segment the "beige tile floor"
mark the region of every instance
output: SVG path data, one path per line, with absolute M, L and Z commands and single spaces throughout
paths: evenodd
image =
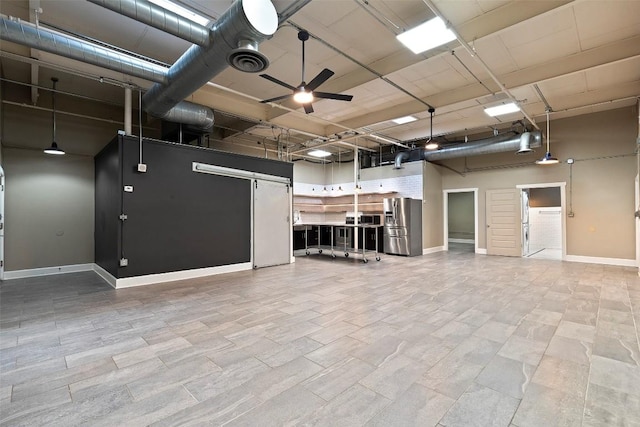
M 181 282 L 114 291 L 91 272 L 3 282 L 0 288 L 0 424 L 29 426 L 214 425 L 276 426 L 287 425 L 352 426 L 619 426 L 640 424 L 640 358 L 637 326 L 640 321 L 640 282 L 635 269 L 544 260 L 480 256 L 464 251 L 409 258 L 387 256 L 366 265 L 356 260 L 318 255 L 298 258 L 295 264 Z

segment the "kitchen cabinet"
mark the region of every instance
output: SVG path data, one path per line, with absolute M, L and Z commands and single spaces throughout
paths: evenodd
M 337 196 L 317 196 L 295 195 L 293 200 L 294 210 L 301 212 L 321 213 L 350 212 L 354 212 L 354 195 L 352 194 Z M 358 195 L 358 211 L 364 213 L 376 213 L 381 214 L 383 211 L 383 198 L 397 197 L 397 192 L 386 192 L 384 193 L 362 193 Z

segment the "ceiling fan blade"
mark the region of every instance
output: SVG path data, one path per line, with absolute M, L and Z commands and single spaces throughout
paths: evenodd
M 330 99 L 344 101 L 351 101 L 354 97 L 351 95 L 338 94 L 334 93 L 318 92 L 314 91 L 313 94 L 315 98 Z
M 308 104 L 303 104 L 304 109 L 306 114 L 310 114 L 310 113 L 314 112 L 314 110 L 311 103 L 306 103 Z
M 260 101 L 262 103 L 276 102 L 282 100 L 289 98 L 293 96 L 293 94 L 287 94 L 289 95 L 284 95 L 268 99 Z
M 326 68 L 323 70 L 306 85 L 305 88 L 312 91 L 314 90 L 327 80 L 332 76 L 334 75 L 334 72 Z
M 295 91 L 297 88 L 286 83 L 278 79 L 267 74 L 260 74 L 260 77 L 262 77 L 273 82 L 289 89 L 293 91 Z

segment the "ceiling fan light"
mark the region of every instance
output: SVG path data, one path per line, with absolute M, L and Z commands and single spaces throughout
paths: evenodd
M 314 98 L 313 97 L 313 93 L 309 91 L 307 91 L 303 88 L 301 88 L 294 93 L 293 98 L 294 101 L 301 104 L 307 104 L 313 102 Z
M 543 158 L 536 161 L 536 164 L 543 165 L 547 165 L 558 164 L 559 160 L 551 155 L 551 153 L 547 151 L 544 157 Z

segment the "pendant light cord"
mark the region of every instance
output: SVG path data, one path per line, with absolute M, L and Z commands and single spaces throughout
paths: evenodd
M 547 153 L 550 153 L 550 136 L 549 134 L 550 130 L 549 117 L 550 109 L 548 108 L 544 111 L 546 111 L 546 117 L 547 143 Z
M 429 108 L 430 118 L 430 136 L 429 141 L 432 141 L 433 131 L 433 117 L 435 110 L 436 109 L 431 108 L 430 110 Z
M 52 83 L 52 88 L 53 86 L 52 96 L 52 108 L 53 130 L 53 137 L 52 141 L 56 143 L 56 104 L 55 100 L 56 96 L 56 85 L 58 81 L 59 80 L 55 77 L 51 77 Z

